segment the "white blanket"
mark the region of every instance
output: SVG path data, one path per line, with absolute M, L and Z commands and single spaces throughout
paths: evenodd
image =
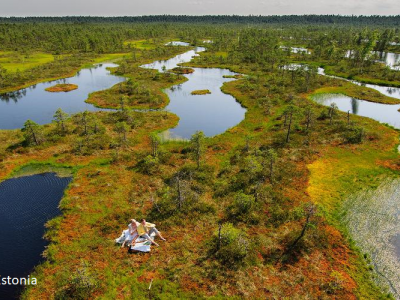
M 130 247 L 132 248 L 129 248 L 133 251 L 144 252 L 150 252 L 151 248 L 151 242 L 147 241 L 143 242 L 137 243 L 134 243 L 136 244 Z
M 137 238 L 134 245 L 132 247 L 131 245 L 131 250 L 141 252 L 150 252 L 150 249 L 151 243 L 143 238 L 139 238 L 141 237 Z M 119 244 L 122 244 L 126 239 L 130 237 L 129 230 L 130 229 L 125 229 L 127 230 L 124 230 L 119 238 L 115 239 L 115 242 Z M 152 233 L 151 236 L 153 238 L 155 237 L 155 233 Z

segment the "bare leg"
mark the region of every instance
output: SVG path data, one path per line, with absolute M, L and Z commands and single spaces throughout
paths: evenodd
M 166 241 L 166 240 L 156 228 L 152 228 L 150 231 L 150 233 L 154 232 L 161 240 Z
M 149 234 L 146 234 L 142 236 L 144 238 L 149 241 L 153 244 L 157 246 L 159 246 L 159 244 L 158 244 L 151 238 Z
M 150 238 L 151 243 L 156 244 L 154 245 L 159 246 L 159 244 L 157 244 L 154 240 Z

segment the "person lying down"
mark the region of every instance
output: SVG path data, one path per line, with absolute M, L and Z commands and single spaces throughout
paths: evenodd
M 154 241 L 155 236 L 157 236 L 164 241 L 166 240 L 156 228 L 154 224 L 147 222 L 143 218 L 139 224 L 135 219 L 131 219 L 127 229 L 123 231 L 120 237 L 116 239 L 116 243 L 122 244 L 121 247 L 129 246 L 131 250 L 135 251 L 144 252 L 150 252 L 150 245 L 153 244 L 159 247 L 159 244 Z

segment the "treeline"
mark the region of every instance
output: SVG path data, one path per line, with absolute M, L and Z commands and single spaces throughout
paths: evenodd
M 0 18 L 0 23 L 30 23 L 32 22 L 49 23 L 130 23 L 166 22 L 169 23 L 173 22 L 182 23 L 211 23 L 216 24 L 220 23 L 263 24 L 297 24 L 301 25 L 310 24 L 324 24 L 355 25 L 368 26 L 372 25 L 383 26 L 400 26 L 400 15 L 392 16 L 381 16 L 377 15 L 371 16 L 362 16 L 351 15 L 347 16 L 339 15 L 283 15 L 259 16 L 251 15 L 247 16 L 231 15 L 207 15 L 201 16 L 179 15 L 149 15 L 147 16 L 132 16 L 110 17 L 75 16 L 55 17 L 6 17 Z
M 353 45 L 367 40 L 373 31 L 377 41 L 384 41 L 375 49 L 381 51 L 386 49 L 390 42 L 399 42 L 399 28 L 384 27 L 378 28 L 369 27 L 361 28 L 347 26 L 345 31 L 340 27 L 323 27 L 312 25 L 300 25 L 276 28 L 268 27 L 264 28 L 259 26 L 248 28 L 239 24 L 228 24 L 224 26 L 216 26 L 205 23 L 195 23 L 191 25 L 174 23 L 146 23 L 142 24 L 114 23 L 73 23 L 24 22 L 12 24 L 0 23 L 0 51 L 11 51 L 28 52 L 32 50 L 40 50 L 56 54 L 77 52 L 111 53 L 129 50 L 129 46 L 123 43 L 129 40 L 152 40 L 155 44 L 159 44 L 170 39 L 178 39 L 197 44 L 205 38 L 212 39 L 215 43 L 206 47 L 216 46 L 226 50 L 229 43 L 233 45 L 240 41 L 246 47 L 245 40 L 249 30 L 254 33 L 262 39 L 269 39 L 272 35 L 280 44 L 297 45 L 304 45 L 311 48 L 318 47 L 322 41 L 326 44 L 335 43 L 335 47 L 344 48 L 348 50 L 353 49 Z M 265 45 L 260 39 L 259 44 Z
M 121 28 L 111 28 L 101 25 L 79 26 L 74 26 L 63 24 L 52 24 L 52 25 L 40 23 L 40 24 L 25 23 L 23 24 L 4 24 L 0 25 L 0 38 L 1 50 L 11 50 L 20 51 L 32 49 L 38 49 L 56 53 L 63 52 L 77 51 L 84 52 L 95 52 L 99 53 L 110 52 L 114 52 L 122 49 L 123 43 L 125 37 Z
M 26 22 L 12 24 L 0 23 L 0 51 L 8 50 L 9 51 L 29 52 L 31 50 L 41 50 L 54 53 L 86 52 L 107 53 L 111 53 L 118 52 L 124 49 L 124 41 L 133 40 L 150 39 L 156 42 L 155 39 L 178 38 L 192 41 L 192 39 L 207 36 L 211 37 L 216 36 L 218 32 L 225 32 L 229 29 L 212 27 L 211 25 L 198 25 L 190 28 L 186 25 L 168 24 L 129 24 L 93 23 L 71 24 L 63 22 L 58 23 L 36 22 Z M 231 34 L 235 34 L 235 30 L 230 30 Z

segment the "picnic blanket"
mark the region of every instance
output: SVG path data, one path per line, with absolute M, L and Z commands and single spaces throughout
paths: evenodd
M 138 237 L 136 240 L 135 245 L 131 246 L 130 249 L 130 250 L 138 252 L 150 252 L 151 248 L 151 242 L 150 242 L 143 238 Z M 129 229 L 125 229 L 127 230 L 124 230 L 119 238 L 115 239 L 115 241 L 117 244 L 121 244 L 130 236 L 129 233 Z M 155 237 L 155 233 L 152 233 L 151 236 L 153 238 Z
M 150 252 L 151 248 L 151 242 L 147 241 L 143 242 L 137 243 L 134 244 L 136 245 L 130 246 L 130 250 L 132 251 L 141 252 Z

